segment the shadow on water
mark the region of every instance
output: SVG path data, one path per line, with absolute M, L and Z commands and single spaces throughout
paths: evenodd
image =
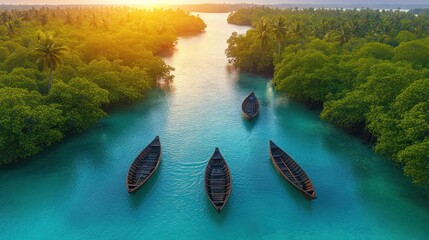
M 370 196 L 375 199 L 386 193 L 379 189 L 389 189 L 389 197 L 393 196 L 397 199 L 402 198 L 414 204 L 428 210 L 429 203 L 427 200 L 429 197 L 429 193 L 428 189 L 413 184 L 410 179 L 404 176 L 401 167 L 397 165 L 390 159 L 380 156 L 373 152 L 370 145 L 363 143 L 358 137 L 346 135 L 341 129 L 332 126 L 331 134 L 324 134 L 322 140 L 323 147 L 335 153 L 339 157 L 335 159 L 336 163 L 343 169 L 350 169 L 349 172 L 355 177 L 361 198 L 372 204 L 376 202 L 368 201 Z M 395 185 L 388 185 L 388 183 L 395 182 Z M 383 168 L 383 172 L 378 170 Z
M 273 174 L 277 175 L 277 179 L 279 183 L 283 186 L 288 196 L 284 196 L 291 198 L 296 204 L 296 205 L 300 206 L 305 210 L 308 212 L 312 212 L 313 210 L 312 204 L 312 200 L 307 199 L 304 195 L 295 188 L 280 175 L 277 171 L 273 165 L 272 168 L 272 174 Z M 271 164 L 271 159 L 269 159 L 269 160 Z
M 230 76 L 232 76 L 231 79 L 235 79 L 234 76 L 239 74 L 238 71 L 238 69 L 231 64 L 227 64 L 226 66 L 225 64 L 225 72 Z
M 206 202 L 208 210 L 209 216 L 216 224 L 221 225 L 228 219 L 230 212 L 230 198 L 220 213 L 215 209 L 209 199 L 207 198 Z
M 242 120 L 243 124 L 248 132 L 251 132 L 254 127 L 255 127 L 257 123 L 259 118 L 259 113 L 258 115 L 253 118 L 254 119 L 249 120 L 247 119 L 243 116 L 242 115 Z
M 259 99 L 259 95 L 258 95 L 256 90 L 259 89 L 265 89 L 266 85 L 266 81 L 260 81 L 267 79 L 261 76 L 257 75 L 255 75 L 250 73 L 240 72 L 236 81 L 234 82 L 236 83 L 238 88 L 242 90 L 246 90 L 250 93 L 251 91 L 255 91 L 255 93 Z
M 142 186 L 136 192 L 132 193 L 130 193 L 128 198 L 131 206 L 133 210 L 135 210 L 141 207 L 144 203 L 145 198 L 147 198 L 153 190 L 155 186 L 162 171 L 162 162 L 161 164 L 155 172 L 150 179 L 148 179 L 146 183 Z

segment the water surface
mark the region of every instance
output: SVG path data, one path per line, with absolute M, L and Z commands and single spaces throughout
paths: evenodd
M 274 92 L 268 79 L 235 71 L 227 63 L 224 53 L 227 39 L 233 31 L 244 32 L 247 28 L 226 24 L 226 14 L 200 14 L 208 25 L 207 33 L 179 39 L 176 52 L 165 60 L 176 68 L 174 84 L 169 91 L 153 90 L 143 102 L 115 111 L 86 133 L 70 138 L 33 158 L 27 163 L 0 171 L 0 239 L 275 239 L 429 239 L 429 196 L 422 190 L 412 185 L 390 161 L 376 155 L 367 145 L 318 119 L 318 114 Z M 203 174 L 207 161 L 217 146 L 230 166 L 233 181 L 232 196 L 220 216 L 207 199 L 203 185 Z M 297 160 L 312 179 L 318 196 L 315 201 L 308 201 L 280 177 L 269 160 L 268 143 L 270 138 Z M 128 168 L 135 157 L 156 135 L 160 136 L 163 147 L 163 158 L 159 169 L 146 185 L 135 194 L 127 194 L 125 180 Z M 244 120 L 240 112 L 241 102 L 254 89 L 261 102 L 260 116 L 251 122 Z

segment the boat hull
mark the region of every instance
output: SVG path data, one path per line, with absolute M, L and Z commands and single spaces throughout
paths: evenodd
M 230 196 L 232 189 L 232 183 L 231 174 L 228 166 L 226 162 L 220 153 L 218 148 L 216 148 L 206 167 L 205 172 L 204 178 L 206 195 L 219 214 L 226 204 Z
M 259 106 L 259 101 L 254 92 L 251 92 L 244 100 L 242 104 L 242 113 L 243 117 L 249 120 L 250 120 L 256 117 L 259 113 L 259 109 L 260 105 Z
M 304 171 L 290 156 L 271 141 L 270 142 L 270 159 L 277 171 L 282 177 L 307 198 L 311 200 L 317 198 L 313 185 L 309 177 Z
M 135 159 L 129 169 L 126 180 L 127 192 L 132 193 L 136 191 L 148 181 L 153 175 L 159 166 L 161 161 L 162 155 L 162 149 L 158 135 L 150 144 L 145 147 Z

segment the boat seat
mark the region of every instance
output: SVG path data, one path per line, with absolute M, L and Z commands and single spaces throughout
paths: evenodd
M 143 161 L 146 162 L 154 162 L 155 163 L 159 161 L 157 160 L 151 159 L 147 159 Z
M 228 187 L 223 185 L 221 186 L 207 186 L 207 190 L 210 192 L 224 192 L 228 190 Z
M 209 194 L 216 195 L 226 195 L 229 193 L 223 192 L 219 193 L 211 193 Z

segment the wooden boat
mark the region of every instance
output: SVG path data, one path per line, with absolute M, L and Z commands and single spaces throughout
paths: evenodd
M 126 183 L 128 192 L 134 192 L 146 182 L 153 174 L 158 167 L 160 163 L 162 154 L 160 140 L 158 136 L 136 157 L 136 158 L 132 164 L 128 172 L 127 179 Z
M 316 194 L 312 183 L 310 179 L 304 171 L 290 156 L 270 140 L 270 157 L 274 166 L 281 175 L 293 186 L 301 192 L 305 196 L 310 199 L 317 199 Z
M 244 117 L 250 120 L 251 119 L 253 119 L 259 112 L 259 102 L 256 96 L 253 91 L 244 99 L 244 100 L 242 104 L 242 112 Z
M 232 184 L 230 171 L 228 166 L 221 154 L 218 148 L 216 148 L 207 165 L 205 172 L 205 189 L 208 197 L 215 208 L 220 213 L 223 208 L 228 200 L 231 193 Z

